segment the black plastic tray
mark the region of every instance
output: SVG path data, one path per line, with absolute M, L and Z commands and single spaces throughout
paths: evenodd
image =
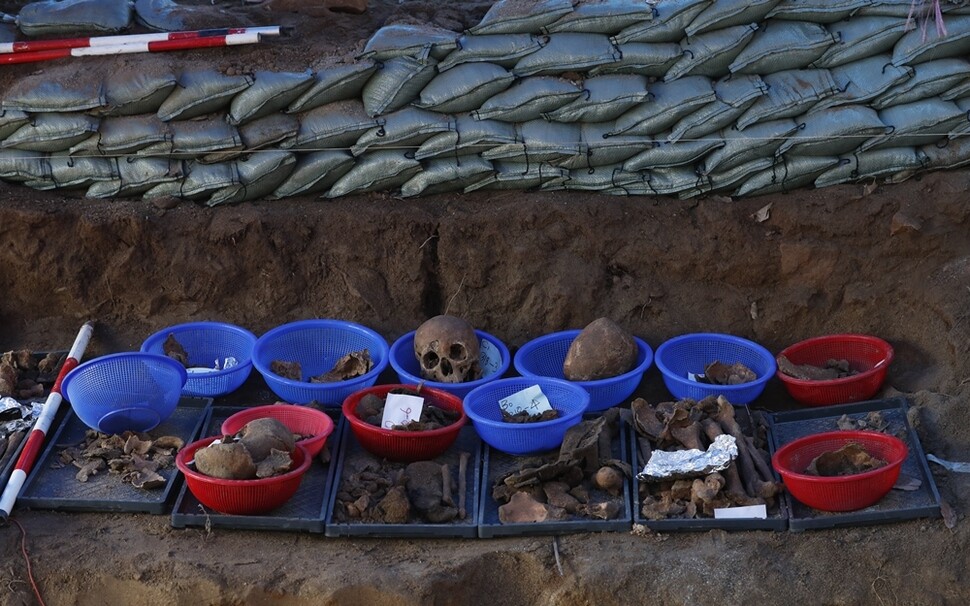
M 630 481 L 625 482 L 620 514 L 612 520 L 601 520 L 572 514 L 569 519 L 538 523 L 517 523 L 503 524 L 499 519 L 498 504 L 492 497 L 492 486 L 497 478 L 515 469 L 521 459 L 486 446 L 483 465 L 483 484 L 481 492 L 479 537 L 556 535 L 587 532 L 606 532 L 617 531 L 628 532 L 632 526 Z M 626 460 L 628 436 L 621 422 L 618 438 L 612 441 L 612 453 L 616 459 Z M 585 415 L 588 420 L 596 415 Z
M 908 422 L 906 414 L 908 403 L 904 397 L 849 404 L 814 408 L 803 410 L 770 414 L 772 443 L 776 449 L 794 440 L 808 435 L 837 430 L 837 421 L 843 414 L 855 419 L 862 418 L 869 412 L 879 411 L 889 424 L 888 431 L 903 439 L 910 451 L 901 468 L 901 473 L 921 480 L 920 488 L 913 492 L 893 490 L 876 504 L 858 511 L 834 513 L 817 510 L 801 504 L 786 493 L 790 514 L 789 528 L 794 532 L 808 529 L 856 526 L 899 521 L 916 518 L 940 516 L 940 496 L 926 461 L 918 436 Z
M 76 481 L 77 468 L 71 465 L 58 469 L 50 466 L 65 445 L 82 442 L 88 427 L 71 411 L 53 434 L 24 486 L 18 505 L 30 508 L 88 512 L 132 512 L 156 514 L 164 513 L 182 478 L 174 465 L 158 471 L 168 481 L 163 488 L 155 490 L 141 490 L 124 483 L 118 475 L 102 472 L 83 483 Z M 182 397 L 172 415 L 150 433 L 157 435 L 174 435 L 183 439 L 187 444 L 195 439 L 207 419 L 212 402 L 211 398 Z
M 330 495 L 326 511 L 326 537 L 354 536 L 407 538 L 435 538 L 450 537 L 473 538 L 478 536 L 478 516 L 477 507 L 481 476 L 479 466 L 481 458 L 482 444 L 476 431 L 470 424 L 466 424 L 461 430 L 457 439 L 448 451 L 436 458 L 435 462 L 451 465 L 457 471 L 461 451 L 467 452 L 471 455 L 467 464 L 466 501 L 467 514 L 465 519 L 449 523 L 435 524 L 423 522 L 416 522 L 405 524 L 387 524 L 360 522 L 343 523 L 334 521 L 333 513 L 341 481 L 354 470 L 379 459 L 364 449 L 359 443 L 349 426 L 343 434 L 338 452 L 337 481 Z
M 726 519 L 704 518 L 687 519 L 673 518 L 662 520 L 651 520 L 642 516 L 639 498 L 639 481 L 637 474 L 646 463 L 638 460 L 635 430 L 632 425 L 627 425 L 631 444 L 631 459 L 634 472 L 633 487 L 634 523 L 644 525 L 652 530 L 659 532 L 704 531 L 715 529 L 731 531 L 740 530 L 767 530 L 782 531 L 788 529 L 788 506 L 785 498 L 778 498 L 778 508 L 775 512 L 768 511 L 768 518 Z M 769 438 L 769 454 L 773 454 L 772 444 Z M 775 473 L 775 480 L 781 482 L 780 477 Z M 771 428 L 769 423 L 769 435 Z
M 302 531 L 321 534 L 324 530 L 322 510 L 329 498 L 336 466 L 333 461 L 335 445 L 339 443 L 344 424 L 339 410 L 326 410 L 327 414 L 335 421 L 335 430 L 328 438 L 325 448 L 331 451 L 331 463 L 322 464 L 319 457 L 315 457 L 294 496 L 282 506 L 266 514 L 254 515 L 231 515 L 207 510 L 183 484 L 173 509 L 171 525 L 176 528 L 195 527 L 261 530 Z M 219 435 L 223 420 L 247 407 L 214 407 L 203 436 Z

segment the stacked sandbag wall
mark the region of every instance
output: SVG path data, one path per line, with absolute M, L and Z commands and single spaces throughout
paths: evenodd
M 210 205 L 302 195 L 342 196 L 379 189 L 403 196 L 486 189 L 588 190 L 617 195 L 672 195 L 686 198 L 712 192 L 743 196 L 874 179 L 895 180 L 923 171 L 955 168 L 970 163 L 970 61 L 970 7 L 963 2 L 943 1 L 941 22 L 912 16 L 912 0 L 628 0 L 575 3 L 571 0 L 498 1 L 478 24 L 462 34 L 428 26 L 389 25 L 376 32 L 355 60 L 300 72 L 228 73 L 186 65 L 178 74 L 166 67 L 89 78 L 67 65 L 17 82 L 0 100 L 0 178 L 44 190 L 79 188 L 92 198 L 177 197 Z

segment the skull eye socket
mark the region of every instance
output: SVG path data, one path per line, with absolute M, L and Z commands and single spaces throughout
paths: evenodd
M 423 356 L 421 362 L 423 367 L 427 369 L 432 369 L 436 367 L 439 362 L 439 358 L 435 352 L 431 351 L 427 351 Z
M 448 356 L 449 359 L 457 361 L 463 361 L 466 357 L 467 351 L 464 345 L 459 343 L 451 345 L 449 349 Z

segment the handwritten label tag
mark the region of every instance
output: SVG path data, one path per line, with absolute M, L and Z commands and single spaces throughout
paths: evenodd
M 499 401 L 499 405 L 504 412 L 509 415 L 514 415 L 524 411 L 529 415 L 539 415 L 548 410 L 553 410 L 546 396 L 538 385 L 533 385 L 509 396 Z
M 381 427 L 385 429 L 392 429 L 396 426 L 406 425 L 410 422 L 419 420 L 422 412 L 424 400 L 423 397 L 404 394 L 388 394 L 386 398 L 385 403 Z
M 498 372 L 501 365 L 501 354 L 498 348 L 486 339 L 480 340 L 480 358 L 479 360 L 483 378 Z
M 714 515 L 715 519 L 767 519 L 766 505 L 762 504 L 760 505 L 744 506 L 740 507 L 714 508 Z

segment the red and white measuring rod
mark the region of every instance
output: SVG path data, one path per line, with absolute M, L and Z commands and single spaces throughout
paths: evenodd
M 220 36 L 212 36 L 174 40 L 167 40 L 88 47 L 31 51 L 6 54 L 0 54 L 0 65 L 37 62 L 63 58 L 89 56 L 173 51 L 249 44 L 258 43 L 261 37 L 261 33 L 243 33 Z
M 142 34 L 39 40 L 0 43 L 0 54 L 5 54 L 63 49 L 112 46 L 123 44 L 138 44 L 155 42 L 226 36 L 240 34 L 253 33 L 265 36 L 278 36 L 282 34 L 282 26 L 261 26 L 257 27 L 241 27 L 169 32 Z

